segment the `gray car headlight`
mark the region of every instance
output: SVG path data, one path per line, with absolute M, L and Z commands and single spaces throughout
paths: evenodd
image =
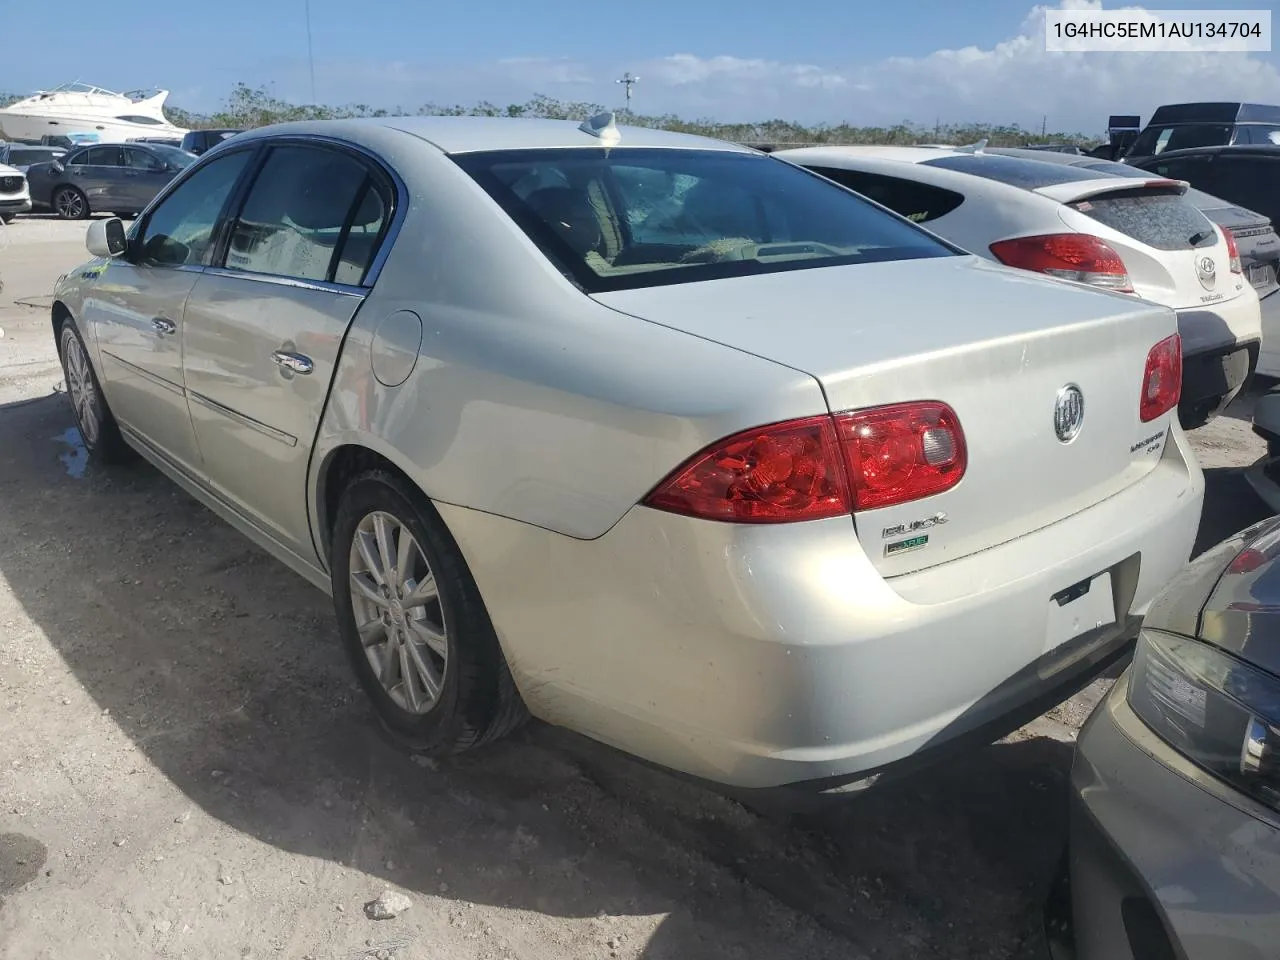
M 1159 736 L 1197 765 L 1262 803 L 1280 811 L 1280 680 L 1204 642 L 1144 629 L 1136 646 L 1127 697 L 1132 710 Z

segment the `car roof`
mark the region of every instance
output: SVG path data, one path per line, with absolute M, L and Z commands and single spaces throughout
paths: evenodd
M 1228 145 L 1193 147 L 1163 151 L 1159 154 L 1149 155 L 1134 158 L 1136 165 L 1144 165 L 1148 162 L 1156 162 L 1167 159 L 1201 155 L 1217 154 L 1232 155 L 1255 154 L 1269 157 L 1280 158 L 1280 144 L 1238 144 Z
M 1152 115 L 1147 126 L 1159 126 L 1196 123 L 1280 123 L 1280 106 L 1253 102 L 1229 101 L 1195 102 L 1160 105 Z
M 599 147 L 606 142 L 582 130 L 580 121 L 501 117 L 438 116 L 409 116 L 290 122 L 253 129 L 237 135 L 237 142 L 284 134 L 333 136 L 360 142 L 364 135 L 387 129 L 400 131 L 432 144 L 445 153 L 454 154 L 479 151 L 588 147 Z M 761 156 L 760 152 L 745 146 L 715 139 L 636 126 L 619 125 L 620 140 L 610 145 L 621 147 L 647 147 L 719 150 Z

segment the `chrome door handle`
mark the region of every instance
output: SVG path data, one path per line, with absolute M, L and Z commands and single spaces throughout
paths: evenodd
M 152 326 L 160 335 L 170 335 L 176 332 L 176 326 L 174 322 L 166 318 L 160 317 L 152 319 Z
M 287 351 L 276 351 L 271 355 L 271 359 L 282 368 L 297 374 L 310 374 L 313 369 L 313 363 L 310 357 L 296 353 Z

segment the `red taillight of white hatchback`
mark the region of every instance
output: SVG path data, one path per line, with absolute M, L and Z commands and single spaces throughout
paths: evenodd
M 1149 352 L 1145 366 L 1140 404 L 1140 418 L 1144 423 L 1155 419 L 1176 407 L 1180 399 L 1182 380 L 1182 349 L 1180 336 L 1175 334 L 1154 345 Z
M 1239 275 L 1243 273 L 1241 260 L 1237 242 L 1230 228 L 1224 227 L 1220 227 L 1225 239 L 1229 260 L 1230 273 Z
M 783 422 L 736 434 L 712 445 L 683 464 L 642 501 L 647 506 L 704 519 L 746 523 L 777 523 L 829 518 L 857 511 L 891 506 L 937 494 L 954 487 L 964 475 L 967 459 L 964 435 L 953 409 L 938 401 L 919 401 Z
M 1134 293 L 1134 288 L 1122 259 L 1115 249 L 1099 238 L 1087 234 L 1066 233 L 1015 238 L 990 244 L 991 253 L 1005 265 L 1071 280 L 1122 293 Z

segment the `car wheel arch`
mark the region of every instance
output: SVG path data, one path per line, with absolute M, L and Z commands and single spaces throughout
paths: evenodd
M 418 491 L 429 504 L 433 504 L 432 498 L 410 474 L 407 469 L 385 453 L 359 442 L 347 441 L 336 445 L 325 453 L 316 474 L 314 499 L 316 522 L 322 559 L 327 567 L 331 565 L 332 541 L 337 510 L 343 494 L 353 479 L 372 469 L 385 470 L 400 478 L 412 489 Z
M 61 349 L 60 334 L 63 325 L 69 321 L 74 323 L 74 318 L 69 308 L 61 300 L 55 300 L 51 309 L 51 323 L 52 333 L 61 358 Z

